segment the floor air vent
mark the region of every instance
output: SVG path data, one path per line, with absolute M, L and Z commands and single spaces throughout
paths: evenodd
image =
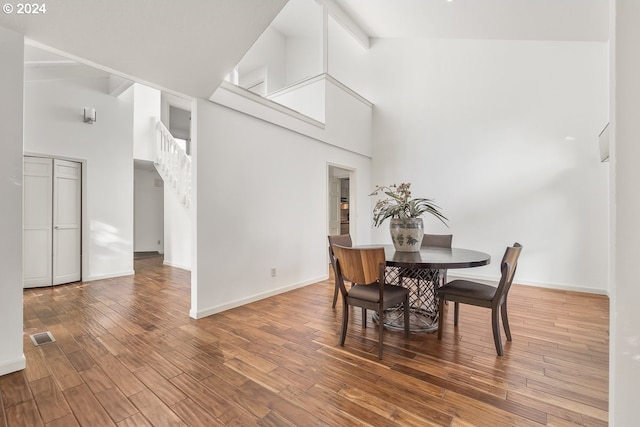
M 50 343 L 55 341 L 55 339 L 52 334 L 48 331 L 43 332 L 35 334 L 29 336 L 33 342 L 35 346 L 38 346 Z

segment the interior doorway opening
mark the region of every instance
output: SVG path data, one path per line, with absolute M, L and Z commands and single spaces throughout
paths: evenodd
M 156 255 L 164 254 L 165 239 L 164 234 L 164 183 L 152 162 L 134 160 L 134 259 Z
M 328 181 L 328 235 L 351 234 L 351 230 L 353 226 L 352 215 L 353 200 L 351 188 L 352 172 L 354 171 L 336 166 L 329 166 Z

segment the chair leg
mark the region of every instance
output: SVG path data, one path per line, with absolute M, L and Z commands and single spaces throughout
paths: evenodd
M 498 356 L 503 356 L 503 350 L 501 341 L 501 337 L 499 321 L 499 316 L 498 307 L 494 307 L 496 308 L 492 308 L 492 315 L 491 313 L 492 321 L 492 327 L 495 345 Z
M 404 312 L 404 330 L 405 338 L 409 338 L 410 326 L 410 310 L 408 293 L 405 299 L 403 308 Z
M 437 335 L 438 340 L 442 340 L 442 335 L 444 320 L 444 309 L 445 301 L 444 297 L 440 297 L 439 301 L 438 314 L 438 337 Z
M 349 314 L 349 308 L 345 298 L 343 298 L 343 312 L 342 327 L 341 331 L 339 344 L 340 346 L 344 346 L 344 344 L 346 336 L 347 327 Z
M 378 313 L 378 320 L 379 318 L 378 327 L 379 328 L 378 357 L 380 359 L 382 359 L 383 349 L 383 340 L 384 318 L 384 310 L 379 310 Z
M 337 282 L 337 280 L 334 284 L 334 292 L 333 299 L 332 308 L 335 308 L 336 306 L 339 290 L 339 286 Z
M 459 312 L 459 304 L 460 303 L 456 302 L 454 304 L 454 326 L 458 326 Z
M 506 300 L 505 300 L 502 305 L 500 311 L 501 309 L 501 314 L 503 326 L 508 341 L 512 341 L 511 333 L 507 315 L 507 305 Z
M 446 269 L 444 270 L 440 270 L 440 280 L 439 287 L 444 286 L 447 282 L 447 271 Z M 449 300 L 445 300 L 445 304 L 447 305 L 449 304 Z
M 367 309 L 365 308 L 361 308 L 362 312 L 362 321 L 363 329 L 366 329 L 367 325 Z

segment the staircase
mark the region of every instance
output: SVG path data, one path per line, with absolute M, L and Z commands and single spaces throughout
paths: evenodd
M 189 208 L 191 201 L 191 172 L 192 164 L 190 156 L 186 153 L 185 149 L 179 145 L 166 127 L 161 122 L 157 122 L 156 127 L 156 159 L 154 164 L 164 182 L 174 188 L 183 204 Z

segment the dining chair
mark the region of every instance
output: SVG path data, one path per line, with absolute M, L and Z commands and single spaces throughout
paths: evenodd
M 421 248 L 428 247 L 451 248 L 453 235 L 449 234 L 445 235 L 439 234 L 424 234 L 421 243 Z M 405 278 L 414 276 L 407 269 L 402 269 L 397 273 L 402 285 Z M 436 287 L 442 286 L 446 281 L 447 269 L 441 270 L 438 271 L 439 282 Z M 434 305 L 434 310 L 436 302 L 432 300 Z M 435 296 L 435 290 L 433 294 Z
M 452 248 L 452 241 L 453 235 L 449 234 L 444 235 L 440 234 L 424 234 L 422 241 L 421 246 L 426 246 L 448 248 Z
M 451 234 L 424 234 L 423 237 L 421 247 L 430 247 L 451 248 L 453 235 Z M 439 286 L 444 285 L 447 280 L 447 270 L 445 269 L 439 272 L 440 281 Z
M 401 286 L 392 285 L 385 283 L 385 253 L 383 248 L 354 248 L 337 245 L 333 245 L 336 269 L 336 274 L 343 301 L 343 314 L 339 345 L 344 347 L 349 315 L 349 305 L 361 307 L 363 312 L 363 328 L 366 328 L 367 318 L 367 309 L 375 310 L 378 315 L 378 327 L 379 331 L 378 346 L 378 358 L 382 360 L 383 350 L 383 335 L 385 310 L 402 304 L 404 312 L 404 332 L 405 338 L 409 338 L 409 290 Z M 352 281 L 353 285 L 348 291 L 344 283 L 344 279 Z
M 334 285 L 334 292 L 333 299 L 332 308 L 335 308 L 339 291 L 339 288 L 336 271 L 334 256 L 332 248 L 333 245 L 338 245 L 348 247 L 353 247 L 352 240 L 350 234 L 343 234 L 341 235 L 328 235 L 329 247 L 329 257 L 331 264 L 333 268 L 335 278 Z
M 512 340 L 507 314 L 507 296 L 512 284 L 522 246 L 517 242 L 511 247 L 507 247 L 501 263 L 501 277 L 497 287 L 466 280 L 454 280 L 437 289 L 437 294 L 439 298 L 439 307 L 440 319 L 438 327 L 438 340 L 442 339 L 444 312 L 444 301 L 454 301 L 454 326 L 458 326 L 459 310 L 459 304 L 462 303 L 491 309 L 492 328 L 495 346 L 498 355 L 502 357 L 503 351 L 500 328 L 500 314 L 508 342 Z

